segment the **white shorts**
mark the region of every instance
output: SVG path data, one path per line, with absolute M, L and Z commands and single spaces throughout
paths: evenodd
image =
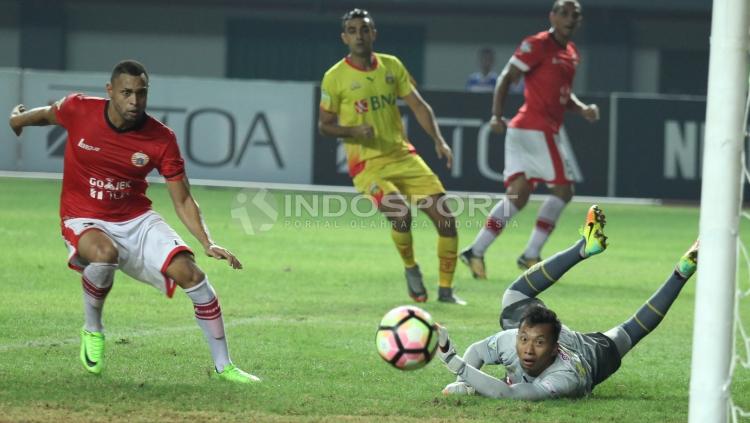
M 505 140 L 505 163 L 504 178 L 506 187 L 514 179 L 523 174 L 531 183 L 543 182 L 554 185 L 568 184 L 581 179 L 580 171 L 566 136 L 561 137 L 559 133 L 538 130 L 515 128 L 507 128 Z
M 171 298 L 175 290 L 176 283 L 165 275 L 166 269 L 175 255 L 183 251 L 192 252 L 178 234 L 155 211 L 149 211 L 133 219 L 122 222 L 111 222 L 88 218 L 76 218 L 63 221 L 63 237 L 69 252 L 67 265 L 80 273 L 88 263 L 77 254 L 77 247 L 80 237 L 88 230 L 97 229 L 103 232 L 114 241 L 118 251 L 118 268 L 136 280 L 152 285 Z

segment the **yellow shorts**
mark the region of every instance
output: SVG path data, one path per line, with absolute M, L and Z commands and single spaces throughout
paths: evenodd
M 389 194 L 399 193 L 407 197 L 408 201 L 415 202 L 432 195 L 445 193 L 445 190 L 441 182 L 419 155 L 406 151 L 400 151 L 395 153 L 367 160 L 364 169 L 353 178 L 353 184 L 357 191 L 372 198 L 375 203 L 379 206 L 383 196 Z

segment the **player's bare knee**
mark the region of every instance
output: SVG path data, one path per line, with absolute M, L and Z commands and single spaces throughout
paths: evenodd
M 446 216 L 437 223 L 437 230 L 440 236 L 445 237 L 456 237 L 457 235 L 456 222 L 455 218 L 451 215 L 452 216 Z
M 409 207 L 399 195 L 386 195 L 383 199 L 379 206 L 379 210 L 390 222 L 394 230 L 401 232 L 406 232 L 410 230 L 411 222 L 411 214 Z
M 506 198 L 520 211 L 527 203 L 534 186 L 523 176 L 519 176 L 511 181 L 507 187 L 506 194 Z
M 78 255 L 85 261 L 92 263 L 117 263 L 119 256 L 118 250 L 113 240 L 101 230 L 96 229 L 85 231 L 81 236 L 78 243 Z
M 87 258 L 92 262 L 105 263 L 118 263 L 118 251 L 114 244 L 109 240 L 107 239 L 96 243 L 91 247 Z
M 406 232 L 410 231 L 411 227 L 411 216 L 408 212 L 407 215 L 396 218 L 391 218 L 389 219 L 391 223 L 393 229 L 399 232 Z
M 381 209 L 381 210 L 389 221 L 393 229 L 399 232 L 407 232 L 411 230 L 412 217 L 408 207 L 404 206 L 403 208 L 397 208 Z
M 531 191 L 527 189 L 521 189 L 512 194 L 508 194 L 507 197 L 513 204 L 518 210 L 523 209 L 528 202 L 530 195 Z
M 177 285 L 184 289 L 188 289 L 193 287 L 197 285 L 203 281 L 206 277 L 205 273 L 196 267 L 195 269 L 184 269 L 184 271 L 176 273 L 177 278 L 173 278 Z
M 193 286 L 197 285 L 207 278 L 204 272 L 200 270 L 201 269 L 196 266 L 195 265 L 193 270 L 192 268 L 187 280 L 190 286 Z
M 448 201 L 448 197 L 443 194 L 438 195 L 440 196 L 435 197 L 435 206 L 434 208 L 438 215 L 443 218 L 452 220 L 454 219 L 454 215 L 453 211 L 449 205 L 447 201 Z
M 553 195 L 561 200 L 566 203 L 570 202 L 574 195 L 574 186 L 571 184 L 567 184 L 563 185 L 558 185 L 551 187 L 551 191 L 552 195 Z
M 173 280 L 174 280 L 177 285 L 184 289 L 187 289 L 197 285 L 205 279 L 206 277 L 205 273 L 199 268 L 195 262 L 192 254 L 187 252 L 181 252 L 176 255 L 168 266 L 166 272 L 167 276 Z

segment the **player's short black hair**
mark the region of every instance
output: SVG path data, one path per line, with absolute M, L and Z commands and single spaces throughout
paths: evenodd
M 111 76 L 110 82 L 114 82 L 115 78 L 121 74 L 125 74 L 133 76 L 139 76 L 143 73 L 148 81 L 148 73 L 144 65 L 136 60 L 129 59 L 121 61 L 115 65 L 112 71 Z
M 364 9 L 355 8 L 347 12 L 342 15 L 341 20 L 342 29 L 345 29 L 346 21 L 353 19 L 369 19 L 371 27 L 375 26 L 374 20 L 368 11 Z
M 565 4 L 569 3 L 573 3 L 577 5 L 580 10 L 581 8 L 580 1 L 576 0 L 555 0 L 552 6 L 551 12 L 556 13 L 557 13 L 562 9 Z
M 553 341 L 557 343 L 562 325 L 555 312 L 540 304 L 534 304 L 527 308 L 522 315 L 519 324 L 519 328 L 525 323 L 529 326 L 535 326 L 539 324 L 551 324 L 553 328 Z

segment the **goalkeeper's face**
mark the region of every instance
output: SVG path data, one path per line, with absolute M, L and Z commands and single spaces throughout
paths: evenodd
M 557 343 L 554 339 L 554 328 L 552 324 L 548 323 L 540 323 L 532 326 L 524 322 L 519 328 L 516 343 L 516 349 L 521 365 L 526 373 L 533 377 L 537 376 L 553 363 L 557 354 L 558 347 Z

